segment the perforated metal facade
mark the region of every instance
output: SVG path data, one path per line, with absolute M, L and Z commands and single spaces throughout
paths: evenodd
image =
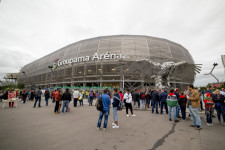
M 122 75 L 116 70 L 114 68 L 118 67 L 123 60 L 130 61 L 130 62 L 143 59 L 152 61 L 161 64 L 165 62 L 172 61 L 175 63 L 179 62 L 184 61 L 188 64 L 194 64 L 192 57 L 189 53 L 187 49 L 180 45 L 169 40 L 146 36 L 132 35 L 115 35 L 113 36 L 105 36 L 88 39 L 77 42 L 60 49 L 33 62 L 23 67 L 19 75 L 19 82 L 22 82 L 29 86 L 33 85 L 46 87 L 58 85 L 79 85 L 86 86 L 86 83 L 90 83 L 94 82 L 100 85 L 101 87 L 104 82 L 112 83 L 117 82 L 122 83 Z M 69 64 L 60 66 L 52 72 L 48 67 L 53 64 L 53 60 L 57 59 L 64 60 L 72 58 L 88 56 L 92 57 L 96 53 L 99 55 L 103 55 L 107 52 L 110 54 L 122 54 L 123 58 L 121 59 L 99 60 L 89 61 Z M 185 75 L 185 71 L 177 76 L 181 77 L 183 73 L 188 79 L 183 78 L 178 82 L 183 82 L 192 83 L 194 79 L 194 73 L 193 69 L 187 76 L 188 69 Z M 125 78 L 123 81 L 128 82 L 129 77 L 125 73 Z M 144 81 L 138 77 L 136 80 L 140 80 L 140 83 Z M 173 81 L 176 82 L 176 76 Z

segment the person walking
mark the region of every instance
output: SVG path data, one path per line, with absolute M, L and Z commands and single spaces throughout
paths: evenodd
M 60 94 L 60 90 L 59 87 L 55 93 L 55 111 L 54 109 L 55 114 L 59 113 L 59 108 Z
M 189 105 L 189 109 L 192 119 L 192 125 L 189 126 L 192 127 L 196 127 L 196 130 L 200 130 L 202 127 L 202 125 L 199 113 L 200 101 L 199 92 L 198 94 L 197 90 L 194 89 L 193 85 L 189 85 L 188 88 L 188 92 L 189 92 L 187 96 L 188 103 Z
M 135 116 L 137 115 L 133 114 L 132 103 L 132 96 L 129 90 L 126 90 L 124 96 L 124 100 L 126 108 L 126 113 L 128 118 L 129 117 L 128 110 L 129 108 L 131 112 L 131 116 Z
M 165 92 L 165 89 L 162 89 L 162 91 L 159 96 L 160 102 L 161 103 L 160 110 L 160 114 L 163 114 L 163 107 L 165 107 L 166 113 L 167 115 L 168 113 L 168 109 L 167 102 L 166 102 L 168 94 Z
M 121 100 L 119 93 L 118 95 L 118 90 L 116 89 L 114 89 L 114 94 L 113 101 L 112 106 L 113 104 L 113 113 L 114 123 L 112 123 L 112 128 L 119 128 L 118 120 L 117 109 Z
M 44 94 L 45 96 L 46 106 L 48 106 L 48 102 L 50 95 L 49 91 L 47 89 Z
M 110 98 L 107 93 L 108 91 L 108 89 L 105 89 L 104 92 L 100 98 L 101 98 L 103 107 L 103 110 L 100 110 L 99 118 L 98 121 L 97 126 L 97 130 L 98 130 L 100 129 L 103 116 L 104 116 L 104 121 L 103 130 L 105 131 L 107 127 L 108 119 L 110 108 L 111 103 Z
M 62 96 L 63 105 L 62 106 L 62 113 L 64 113 L 64 109 L 66 106 L 66 112 L 68 112 L 69 105 L 69 101 L 70 102 L 72 97 L 69 91 L 69 89 L 66 89 Z
M 153 101 L 152 108 L 152 113 L 154 113 L 154 109 L 156 108 L 156 114 L 158 114 L 158 107 L 159 103 L 158 105 L 159 101 L 159 94 L 158 90 L 155 90 L 152 95 L 152 103 Z
M 39 102 L 38 107 L 41 107 L 41 98 L 42 92 L 40 86 L 39 89 L 38 88 L 35 92 L 35 100 L 33 108 L 35 108 L 38 100 Z
M 175 123 L 180 121 L 178 120 L 177 119 L 176 111 L 177 109 L 178 101 L 176 95 L 174 93 L 174 89 L 171 89 L 170 92 L 167 97 L 167 104 L 169 107 L 169 120 L 172 121 L 171 115 L 171 111 L 173 110 L 174 120 Z
M 181 110 L 182 118 L 184 121 L 186 118 L 186 108 L 187 98 L 184 94 L 184 92 L 180 92 L 179 98 L 178 102 Z
M 79 96 L 79 92 L 76 88 L 75 91 L 73 93 L 74 103 L 74 107 L 77 107 L 77 103 Z
M 224 100 L 225 100 L 223 95 L 221 93 L 220 95 L 220 90 L 217 89 L 214 93 L 212 97 L 212 99 L 215 104 L 215 108 L 217 113 L 218 123 L 220 126 L 221 122 L 221 115 L 222 113 L 223 120 L 223 124 L 225 127 L 225 120 L 224 109 L 223 105 L 224 107 Z

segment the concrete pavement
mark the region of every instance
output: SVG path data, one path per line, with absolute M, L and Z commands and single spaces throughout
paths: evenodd
M 204 113 L 201 114 L 203 125 L 203 129 L 200 131 L 195 130 L 188 125 L 191 124 L 191 120 L 187 121 L 181 121 L 176 124 L 168 120 L 168 115 L 153 114 L 149 111 L 141 111 L 135 110 L 136 117 L 126 117 L 125 110 L 118 112 L 120 129 L 111 129 L 111 123 L 113 122 L 112 109 L 109 118 L 108 127 L 107 131 L 97 130 L 96 126 L 99 113 L 94 106 L 90 106 L 86 105 L 82 107 L 79 106 L 74 108 L 70 102 L 71 111 L 67 114 L 54 114 L 54 104 L 50 102 L 48 106 L 44 106 L 44 100 L 42 100 L 42 108 L 33 108 L 33 102 L 27 102 L 26 104 L 18 103 L 18 108 L 9 108 L 6 105 L 5 109 L 0 109 L 0 150 L 49 150 L 53 149 L 74 150 L 141 150 L 168 150 L 172 149 L 177 150 L 223 150 L 225 146 L 225 126 L 217 125 L 217 119 L 213 118 L 214 126 L 210 127 L 206 126 Z M 0 108 L 2 107 L 2 103 L 0 103 Z

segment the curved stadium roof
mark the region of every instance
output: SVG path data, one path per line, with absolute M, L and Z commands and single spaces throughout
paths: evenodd
M 25 71 L 27 76 L 32 76 L 50 72 L 49 65 L 51 65 L 54 59 L 58 58 L 62 60 L 78 57 L 89 56 L 93 56 L 97 51 L 98 55 L 104 54 L 107 52 L 115 54 L 121 54 L 126 57 L 124 59 L 134 60 L 143 59 L 149 59 L 155 62 L 162 63 L 167 61 L 171 61 L 176 62 L 184 61 L 189 64 L 194 64 L 193 58 L 185 48 L 179 44 L 173 42 L 168 40 L 154 37 L 147 36 L 133 35 L 115 35 L 111 36 L 105 36 L 97 37 L 76 42 L 58 50 L 35 61 L 31 63 L 24 66 L 22 70 Z

